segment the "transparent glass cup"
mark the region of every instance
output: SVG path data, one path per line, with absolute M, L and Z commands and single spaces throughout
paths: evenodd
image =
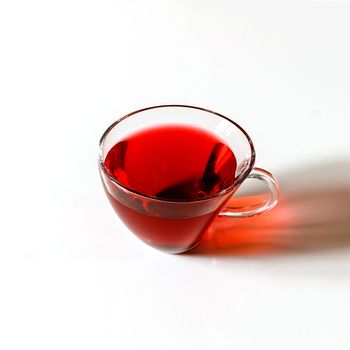
M 100 140 L 99 169 L 106 194 L 115 211 L 128 228 L 144 242 L 163 251 L 170 253 L 182 253 L 190 250 L 200 243 L 211 223 L 218 217 L 243 218 L 259 215 L 271 209 L 277 204 L 279 191 L 277 180 L 268 172 L 259 168 L 254 168 L 255 156 L 254 146 L 249 136 L 237 123 L 222 115 L 203 108 L 183 105 L 163 105 L 143 109 L 130 113 L 113 123 L 104 133 Z M 236 157 L 237 165 L 234 184 L 213 195 L 196 200 L 168 200 L 145 195 L 126 187 L 110 174 L 104 163 L 106 157 L 110 149 L 116 144 L 124 140 L 133 134 L 152 127 L 179 125 L 198 128 L 213 134 L 231 149 Z M 236 208 L 225 205 L 247 177 L 263 181 L 267 185 L 269 195 L 265 201 L 243 208 Z

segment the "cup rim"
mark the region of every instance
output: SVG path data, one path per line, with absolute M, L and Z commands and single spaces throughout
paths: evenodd
M 196 106 L 180 104 L 166 104 L 164 105 L 159 105 L 143 108 L 129 113 L 118 119 L 109 126 L 102 135 L 99 142 L 99 152 L 98 159 L 99 165 L 103 172 L 112 182 L 123 190 L 149 200 L 150 199 L 154 201 L 172 203 L 191 203 L 208 201 L 226 195 L 238 187 L 247 177 L 253 168 L 256 156 L 253 142 L 248 134 L 240 125 L 229 118 L 221 114 L 208 109 Z M 227 120 L 241 131 L 246 138 L 250 146 L 251 154 L 249 164 L 246 168 L 237 178 L 234 184 L 212 195 L 195 200 L 191 199 L 171 200 L 150 195 L 147 195 L 129 188 L 117 180 L 108 170 L 104 165 L 103 152 L 104 141 L 112 129 L 117 125 L 126 119 L 134 115 L 148 110 L 162 108 L 169 108 L 167 107 L 186 108 L 190 108 L 213 114 Z

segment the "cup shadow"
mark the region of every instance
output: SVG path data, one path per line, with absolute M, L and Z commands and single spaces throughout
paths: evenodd
M 200 255 L 207 255 L 258 256 L 262 255 L 312 253 L 340 250 L 350 250 L 350 161 L 338 161 L 336 162 L 314 165 L 292 170 L 284 174 L 277 174 L 280 183 L 281 191 L 280 201 L 274 209 L 262 215 L 245 219 L 218 218 L 209 229 L 204 240 L 192 253 Z M 229 204 L 235 206 L 243 206 L 249 203 L 256 203 L 258 195 L 234 197 Z

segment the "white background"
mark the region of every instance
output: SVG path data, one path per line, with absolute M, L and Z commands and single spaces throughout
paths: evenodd
M 1 178 L 0 185 L 0 348 L 5 350 L 20 349 L 122 349 L 340 349 L 350 349 L 350 137 L 350 0 L 269 1 L 177 0 L 150 1 L 90 0 L 31 1 L 1 0 L 0 5 L 0 111 Z M 165 103 L 191 104 L 213 109 L 234 119 L 250 133 L 257 151 L 257 164 L 271 171 L 281 180 L 281 205 L 266 216 L 233 224 L 238 230 L 225 230 L 198 254 L 177 256 L 161 253 L 139 242 L 121 223 L 112 210 L 102 190 L 96 163 L 98 140 L 105 128 L 117 118 L 138 108 Z M 241 232 L 238 240 L 234 232 Z

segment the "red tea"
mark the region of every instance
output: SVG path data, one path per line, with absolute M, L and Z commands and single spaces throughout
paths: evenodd
M 231 149 L 222 142 L 218 137 L 201 129 L 176 125 L 151 128 L 131 135 L 113 146 L 108 153 L 104 163 L 110 174 L 121 184 L 128 189 L 145 197 L 129 194 L 117 194 L 107 190 L 107 194 L 115 210 L 127 226 L 144 241 L 169 252 L 181 252 L 189 249 L 197 243 L 202 234 L 215 217 L 222 204 L 223 198 L 210 207 L 204 208 L 202 199 L 214 196 L 219 192 L 234 184 L 236 168 L 236 159 Z

